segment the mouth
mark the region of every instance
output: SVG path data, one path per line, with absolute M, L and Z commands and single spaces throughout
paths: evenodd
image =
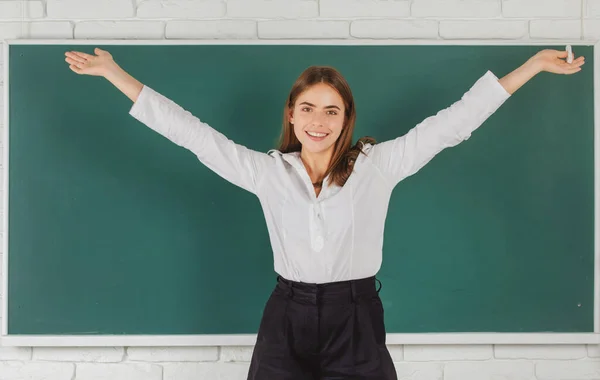
M 325 139 L 329 134 L 328 133 L 316 132 L 309 131 L 305 131 L 305 132 L 310 139 L 314 141 L 321 141 Z

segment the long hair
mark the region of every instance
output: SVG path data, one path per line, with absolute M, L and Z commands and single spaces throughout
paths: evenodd
M 369 143 L 374 144 L 375 140 L 370 137 L 361 137 L 355 145 L 351 147 L 356 117 L 356 112 L 354 100 L 349 84 L 337 70 L 328 66 L 309 66 L 298 78 L 292 86 L 284 107 L 283 123 L 282 132 L 280 138 L 279 149 L 282 153 L 297 152 L 301 151 L 301 144 L 295 135 L 293 126 L 290 122 L 289 114 L 293 108 L 298 97 L 311 86 L 320 83 L 325 83 L 337 91 L 343 100 L 345 109 L 344 124 L 340 135 L 334 145 L 334 151 L 328 167 L 322 178 L 317 181 L 322 182 L 323 178 L 330 174 L 330 184 L 334 183 L 339 186 L 343 186 L 351 174 L 355 162 L 363 144 Z

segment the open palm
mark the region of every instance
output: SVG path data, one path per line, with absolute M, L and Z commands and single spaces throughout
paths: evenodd
M 103 76 L 114 62 L 112 55 L 109 52 L 95 47 L 94 51 L 95 55 L 92 55 L 81 52 L 73 51 L 65 52 L 65 61 L 70 64 L 69 68 L 78 74 L 97 76 Z

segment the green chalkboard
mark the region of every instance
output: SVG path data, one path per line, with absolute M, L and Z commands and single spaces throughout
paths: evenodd
M 92 52 L 95 45 L 14 44 L 9 47 L 8 202 L 8 335 L 100 335 L 255 334 L 265 303 L 276 279 L 265 222 L 257 197 L 225 181 L 202 165 L 192 153 L 180 148 L 127 115 L 132 102 L 103 78 L 75 75 L 63 60 L 66 49 Z M 442 152 L 419 172 L 399 184 L 393 194 L 386 223 L 381 291 L 388 333 L 467 332 L 593 332 L 594 236 L 594 169 L 593 46 L 575 46 L 575 54 L 587 56 L 583 72 L 570 76 L 541 73 L 519 90 L 464 143 Z M 294 80 L 308 65 L 333 65 L 346 76 L 356 97 L 358 115 L 355 139 L 366 134 L 382 141 L 400 136 L 422 120 L 453 103 L 488 69 L 501 77 L 528 60 L 541 46 L 412 45 L 408 46 L 310 45 L 114 45 L 98 45 L 111 52 L 119 64 L 136 78 L 183 106 L 236 142 L 264 152 L 277 146 L 284 100 Z

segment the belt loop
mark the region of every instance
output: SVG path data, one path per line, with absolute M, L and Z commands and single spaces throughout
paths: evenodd
M 379 293 L 382 287 L 382 284 L 380 280 L 376 278 L 377 279 L 375 279 L 378 284 L 379 282 L 379 288 L 377 289 L 377 293 Z
M 291 281 L 289 281 L 287 285 L 288 285 L 288 297 L 291 298 L 293 297 L 294 293 L 293 286 L 293 282 Z
M 351 291 L 351 299 L 352 303 L 355 303 L 356 301 L 356 283 L 355 281 L 351 281 L 350 285 Z

